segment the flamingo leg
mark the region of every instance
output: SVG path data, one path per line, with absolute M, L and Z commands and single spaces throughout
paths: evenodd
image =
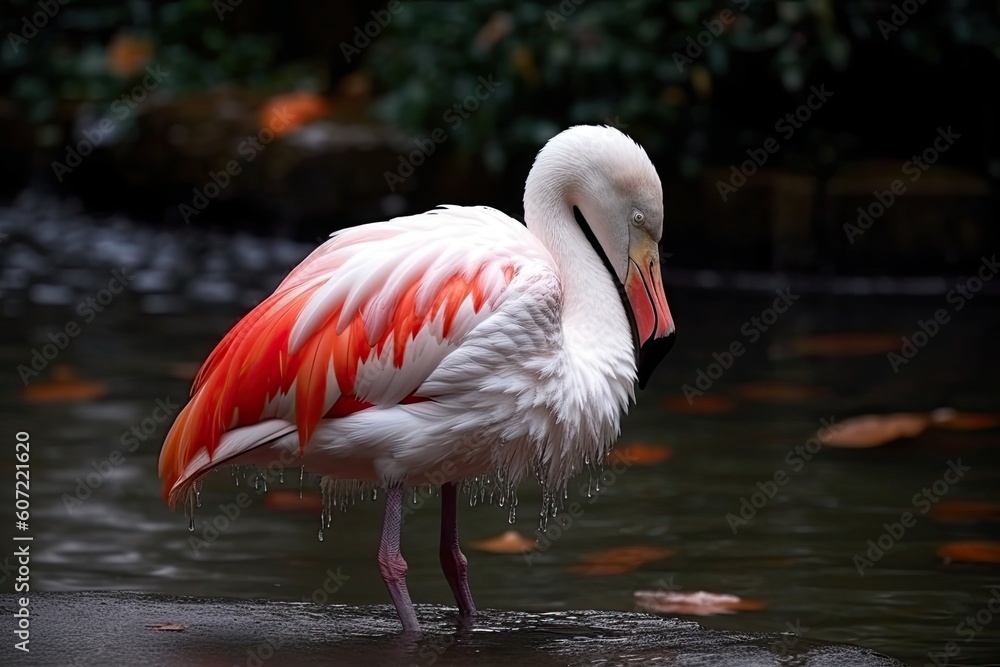
M 466 617 L 475 615 L 476 610 L 469 586 L 467 576 L 468 567 L 466 558 L 460 549 L 457 531 L 457 487 L 455 483 L 442 484 L 442 499 L 440 560 L 444 574 L 452 590 L 461 615 Z
M 400 550 L 403 496 L 403 486 L 395 486 L 388 489 L 382 535 L 378 555 L 379 568 L 386 586 L 397 610 L 404 632 L 419 632 L 419 624 L 407 589 L 405 577 L 407 566 Z

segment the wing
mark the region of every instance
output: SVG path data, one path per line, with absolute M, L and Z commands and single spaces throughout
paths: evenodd
M 289 274 L 276 290 L 233 328 L 210 355 L 195 378 L 191 401 L 181 412 L 166 438 L 158 464 L 166 498 L 179 486 L 219 463 L 212 458 L 223 434 L 241 428 L 238 451 L 246 452 L 295 426 L 302 452 L 321 419 L 342 417 L 367 408 L 434 399 L 414 393 L 444 358 L 510 297 L 509 285 L 521 271 L 555 271 L 551 256 L 520 223 L 488 207 L 444 207 L 423 214 L 362 226 L 336 233 Z M 188 465 L 198 456 L 210 463 L 192 472 Z

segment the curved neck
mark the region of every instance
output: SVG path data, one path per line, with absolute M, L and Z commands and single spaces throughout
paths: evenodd
M 561 322 L 561 342 L 552 373 L 536 395 L 547 405 L 547 411 L 555 415 L 556 431 L 564 442 L 573 444 L 558 456 L 543 451 L 540 457 L 546 463 L 546 477 L 552 488 L 561 488 L 589 461 L 603 461 L 619 432 L 621 415 L 634 397 L 636 367 L 631 328 L 611 274 L 575 219 L 571 205 L 559 191 L 541 196 L 528 188 L 525 199 L 525 218 L 529 230 L 551 254 L 560 276 L 562 299 Z
M 616 285 L 610 272 L 587 238 L 574 217 L 572 205 L 563 194 L 567 189 L 530 187 L 539 183 L 530 178 L 525 197 L 525 218 L 528 229 L 542 242 L 554 259 L 561 277 L 563 296 L 563 329 L 567 346 L 574 351 L 589 357 L 601 356 L 604 363 L 625 361 L 624 368 L 635 368 L 631 329 Z

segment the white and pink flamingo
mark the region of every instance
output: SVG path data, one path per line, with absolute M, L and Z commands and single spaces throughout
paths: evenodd
M 658 248 L 663 226 L 662 183 L 642 147 L 610 127 L 576 126 L 553 137 L 539 153 L 527 178 L 524 195 L 525 225 L 492 208 L 451 206 L 337 232 L 293 270 L 271 295 L 244 317 L 212 352 L 195 379 L 191 399 L 170 430 L 160 455 L 159 470 L 169 504 L 188 503 L 197 480 L 223 464 L 265 465 L 278 459 L 330 479 L 367 481 L 388 490 L 378 559 L 380 570 L 405 631 L 420 630 L 405 582 L 406 565 L 399 548 L 405 488 L 431 483 L 442 485 L 441 564 L 463 617 L 476 613 L 456 526 L 456 499 L 461 482 L 493 473 L 512 483 L 533 472 L 551 489 L 562 489 L 583 466 L 606 457 L 619 433 L 621 417 L 673 341 L 674 326 L 662 286 Z

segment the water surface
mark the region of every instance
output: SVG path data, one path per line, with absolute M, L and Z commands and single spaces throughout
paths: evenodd
M 970 467 L 942 500 L 999 500 L 998 431 L 929 431 L 917 438 L 867 451 L 825 448 L 794 466 L 786 457 L 816 433 L 822 422 L 866 413 L 951 407 L 971 411 L 995 410 L 1000 403 L 995 338 L 1000 318 L 986 295 L 956 315 L 911 361 L 894 373 L 884 354 L 852 357 L 803 356 L 795 351 L 796 335 L 850 331 L 908 334 L 945 302 L 943 297 L 872 297 L 805 294 L 754 342 L 740 332 L 743 323 L 767 310 L 774 294 L 667 288 L 680 333 L 674 351 L 624 423 L 622 441 L 670 446 L 674 457 L 657 465 L 634 465 L 606 482 L 592 498 L 576 493 L 584 512 L 534 557 L 479 554 L 466 546 L 473 594 L 482 608 L 546 611 L 576 609 L 633 610 L 633 591 L 663 588 L 733 594 L 766 602 L 763 610 L 700 619 L 708 627 L 744 631 L 796 631 L 808 639 L 856 643 L 918 665 L 953 640 L 962 650 L 949 664 L 998 665 L 1000 621 L 991 621 L 967 643 L 959 633 L 962 620 L 984 608 L 1000 583 L 998 566 L 943 564 L 934 551 L 948 541 L 1000 538 L 997 522 L 939 523 L 914 506 L 914 496 L 943 476 L 952 461 Z M 0 424 L 11 449 L 14 432 L 28 431 L 32 440 L 33 587 L 43 591 L 122 590 L 200 596 L 383 605 L 388 599 L 375 565 L 383 498 L 337 513 L 322 542 L 317 538 L 320 511 L 282 511 L 265 506 L 263 489 L 218 472 L 206 482 L 193 533 L 183 515 L 170 513 L 161 500 L 155 460 L 169 421 L 157 422 L 157 408 L 183 402 L 190 385 L 191 363 L 201 361 L 241 312 L 236 306 L 191 309 L 181 314 L 144 314 L 133 300 L 122 298 L 84 328 L 57 360 L 108 389 L 103 399 L 71 403 L 26 401 L 15 367 L 31 360 L 31 350 L 74 315 L 63 308 L 31 308 L 2 322 L 0 360 L 9 371 L 0 398 Z M 414 601 L 451 604 L 451 596 L 437 564 L 438 498 L 429 498 L 406 522 L 403 537 Z M 638 545 L 670 548 L 675 555 L 618 575 L 582 576 L 570 567 L 592 551 Z M 507 508 L 462 506 L 459 519 L 464 543 L 509 529 Z M 682 389 L 736 340 L 747 348 L 689 410 L 684 404 Z M 907 510 L 917 521 L 862 577 L 853 559 Z M 781 469 L 788 473 L 788 482 L 735 534 L 726 518 Z M 520 489 L 515 528 L 530 536 L 537 529 L 538 487 L 526 482 Z M 744 385 L 763 381 L 788 383 L 805 388 L 794 395 L 749 398 Z M 87 495 L 77 489 L 88 474 L 105 469 L 116 449 L 121 462 Z M 267 488 L 299 489 L 298 470 Z M 249 505 L 227 519 L 239 492 L 248 493 Z M 305 479 L 306 493 L 317 490 L 317 480 Z M 3 467 L 12 478 L 13 459 L 8 455 Z

